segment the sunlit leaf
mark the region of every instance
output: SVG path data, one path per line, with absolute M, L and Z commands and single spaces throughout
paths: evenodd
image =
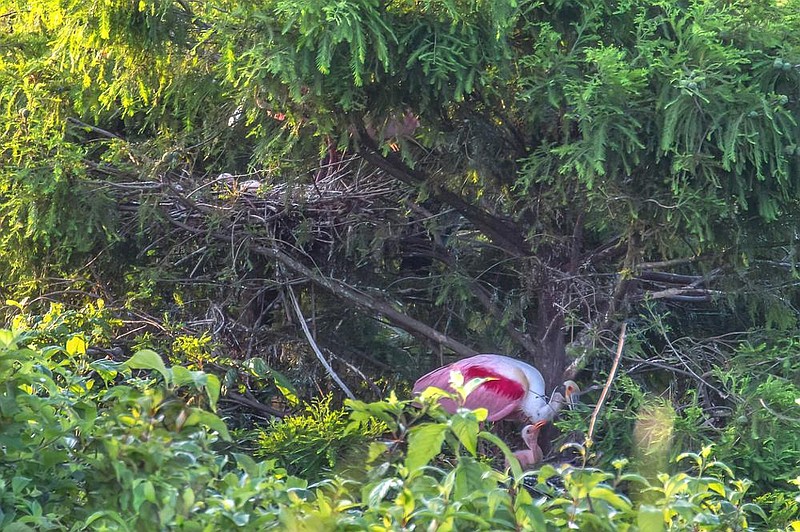
M 154 351 L 148 349 L 144 349 L 137 352 L 129 359 L 124 364 L 125 366 L 134 369 L 143 369 L 154 370 L 161 374 L 166 384 L 170 385 L 170 374 L 159 354 Z
M 85 355 L 87 346 L 86 340 L 80 335 L 77 335 L 70 338 L 66 343 L 66 351 L 68 355 L 73 356 L 81 355 Z
M 408 447 L 405 464 L 409 471 L 413 473 L 429 463 L 433 458 L 441 452 L 441 448 L 444 441 L 448 425 L 436 423 L 428 423 L 414 427 L 409 431 L 408 442 Z

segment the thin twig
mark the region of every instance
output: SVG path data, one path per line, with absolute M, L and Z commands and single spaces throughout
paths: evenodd
M 617 351 L 612 367 L 602 392 L 592 414 L 586 441 L 586 446 L 591 447 L 593 440 L 593 435 L 596 422 L 599 413 L 606 398 L 616 373 L 624 346 L 627 324 L 623 322 L 620 332 Z
M 369 378 L 357 367 L 349 362 L 345 359 L 338 356 L 331 352 L 329 352 L 330 356 L 338 360 L 360 376 L 370 387 L 373 392 L 379 398 L 383 395 L 380 389 L 375 383 L 374 381 Z
M 772 415 L 779 419 L 786 421 L 789 421 L 793 423 L 800 423 L 800 419 L 783 415 L 775 411 L 766 405 L 763 399 L 759 399 L 759 402 L 764 409 Z
M 339 386 L 349 398 L 355 400 L 355 396 L 335 372 L 328 362 L 324 357 L 312 336 L 295 295 L 290 285 L 286 285 L 286 289 L 302 329 L 312 349 L 322 364 L 329 375 Z
M 73 117 L 68 117 L 67 121 L 84 129 L 93 131 L 98 134 L 107 138 L 116 139 L 121 139 L 123 138 L 113 133 L 106 130 L 100 128 L 96 126 L 85 123 Z

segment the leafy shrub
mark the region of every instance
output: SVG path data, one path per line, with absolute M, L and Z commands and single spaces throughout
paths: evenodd
M 213 412 L 221 389 L 215 376 L 165 364 L 155 351 L 138 351 L 125 364 L 104 360 L 86 363 L 82 337 L 71 338 L 65 347 L 26 347 L 27 331 L 0 331 L 0 442 L 5 458 L 0 464 L 0 525 L 3 530 L 331 530 L 563 530 L 748 530 L 754 513 L 766 519 L 758 506 L 745 500 L 750 483 L 734 478 L 730 469 L 713 459 L 710 447 L 679 456 L 676 474 L 659 473 L 654 480 L 629 471 L 627 460 L 614 461 L 611 470 L 562 464 L 524 473 L 499 437 L 481 428 L 487 412 L 461 409 L 451 416 L 437 406 L 435 393 L 422 398 L 420 406 L 392 397 L 375 403 L 349 402 L 350 415 L 331 409 L 329 397 L 311 405 L 302 419 L 285 421 L 282 449 L 289 455 L 292 434 L 330 435 L 343 448 L 343 435 L 361 442 L 385 429 L 385 439 L 372 441 L 363 460 L 343 474 L 330 474 L 315 484 L 290 475 L 275 459 L 258 462 L 245 454 L 224 455 L 213 444 L 228 435 L 225 425 Z M 479 454 L 480 443 L 498 448 L 511 462 L 511 474 L 496 469 Z M 309 444 L 299 449 L 309 460 L 328 455 Z M 462 397 L 475 385 L 474 381 L 461 387 Z
M 272 422 L 266 428 L 257 430 L 258 449 L 255 454 L 262 457 L 272 458 L 289 472 L 313 479 L 319 478 L 322 473 L 361 459 L 358 455 L 365 454 L 367 443 L 385 432 L 387 426 L 376 420 L 370 420 L 355 427 L 349 427 L 349 417 L 346 411 L 332 408 L 331 404 L 333 397 L 329 395 L 315 400 L 305 408 L 305 414 L 289 417 Z
M 67 342 L 66 348 L 50 347 L 35 349 L 24 345 L 36 333 L 4 330 L 0 332 L 0 380 L 5 384 L 0 392 L 0 438 L 5 457 L 0 466 L 0 529 L 14 525 L 17 530 L 81 528 L 85 526 L 127 529 L 160 528 L 193 511 L 195 492 L 201 493 L 218 467 L 218 458 L 209 448 L 220 436 L 228 437 L 224 423 L 215 414 L 192 404 L 205 404 L 214 409 L 219 393 L 219 382 L 214 376 L 177 367 L 167 368 L 157 353 L 141 350 L 123 364 L 105 360 L 86 363 L 86 344 L 79 335 Z M 131 371 L 138 368 L 151 369 L 159 376 L 157 380 L 135 377 Z
M 745 344 L 740 347 L 728 370 L 717 372 L 727 390 L 738 399 L 733 405 L 731 420 L 719 438 L 719 453 L 736 471 L 748 476 L 756 483 L 760 492 L 764 493 L 778 489 L 786 490 L 789 486 L 788 481 L 800 474 L 800 406 L 795 402 L 800 395 L 800 363 L 796 356 L 797 340 L 789 339 L 770 346 Z
M 122 323 L 105 304 L 104 300 L 100 299 L 86 304 L 82 308 L 73 309 L 67 308 L 63 303 L 51 303 L 49 309 L 43 314 L 29 313 L 27 298 L 19 302 L 11 300 L 5 301 L 9 308 L 17 309 L 18 313 L 12 319 L 12 328 L 25 331 L 26 341 L 36 346 L 63 345 L 71 338 L 80 335 L 92 345 L 107 345 L 113 336 L 114 332 Z

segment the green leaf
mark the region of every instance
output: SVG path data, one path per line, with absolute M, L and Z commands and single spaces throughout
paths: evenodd
M 35 532 L 35 529 L 32 528 L 25 524 L 17 522 L 18 523 L 12 523 L 3 527 L 3 532 Z
M 393 478 L 388 478 L 380 481 L 370 490 L 367 499 L 368 507 L 375 507 L 379 505 L 387 495 L 391 489 L 401 486 L 399 479 Z
M 665 529 L 665 525 L 663 512 L 661 509 L 648 505 L 641 505 L 637 513 L 637 524 L 640 530 L 645 531 L 660 532 Z
M 615 492 L 610 487 L 598 486 L 591 489 L 588 494 L 590 498 L 602 500 L 608 503 L 618 510 L 627 511 L 631 509 L 631 503 L 626 499 Z
M 471 455 L 475 456 L 477 449 L 477 437 L 479 430 L 479 423 L 475 416 L 471 411 L 463 409 L 459 409 L 457 413 L 451 418 L 449 422 L 452 430 L 458 438 L 461 443 Z
M 194 384 L 196 383 L 196 378 L 194 374 L 195 372 L 191 371 L 184 367 L 180 366 L 174 366 L 171 368 L 172 380 L 173 384 L 178 387 L 187 385 L 191 383 Z
M 22 489 L 28 485 L 31 481 L 31 479 L 26 477 L 20 476 L 13 477 L 11 482 L 12 490 L 13 494 L 17 495 L 21 493 Z
M 241 527 L 245 526 L 249 522 L 250 516 L 247 512 L 236 512 L 231 518 L 234 523 L 238 526 Z
M 546 519 L 542 510 L 539 506 L 535 504 L 528 490 L 522 489 L 518 494 L 514 502 L 514 508 L 517 519 L 525 530 L 547 530 Z
M 120 370 L 124 368 L 124 363 L 106 359 L 99 359 L 89 364 L 91 368 L 98 372 L 102 379 L 107 382 L 113 380 L 117 375 Z
M 212 410 L 216 412 L 216 405 L 220 395 L 221 385 L 219 378 L 215 375 L 211 374 L 207 374 L 207 381 L 205 385 L 206 393 L 209 399 L 209 405 Z
M 515 479 L 521 478 L 523 473 L 518 461 L 514 456 L 513 453 L 506 443 L 502 441 L 498 436 L 486 431 L 482 431 L 477 435 L 499 447 L 509 462 L 512 474 Z
M 250 368 L 256 376 L 263 378 L 270 378 L 281 393 L 287 400 L 291 406 L 295 406 L 299 404 L 299 400 L 296 389 L 290 380 L 280 372 L 272 368 L 261 358 L 255 357 L 246 361 L 245 366 Z
M 748 512 L 753 513 L 761 517 L 764 521 L 768 521 L 768 518 L 766 514 L 759 504 L 753 503 L 745 503 L 739 508 L 744 512 Z
M 698 524 L 703 526 L 707 526 L 714 527 L 720 525 L 720 520 L 719 516 L 714 515 L 708 512 L 703 512 L 696 515 L 692 521 L 693 523 Z
M 408 444 L 408 449 L 405 464 L 410 473 L 414 473 L 427 464 L 441 451 L 441 447 L 444 441 L 447 429 L 447 425 L 438 423 L 429 423 L 414 427 L 409 431 Z
M 0 329 L 0 344 L 10 349 L 16 349 L 15 341 L 16 337 L 12 331 L 5 329 Z
M 171 380 L 170 373 L 164 363 L 159 354 L 154 351 L 148 349 L 144 349 L 135 353 L 124 365 L 129 368 L 134 369 L 145 369 L 158 371 L 162 376 L 168 386 L 171 384 Z
M 214 413 L 208 412 L 199 408 L 192 408 L 183 426 L 194 426 L 200 424 L 218 432 L 221 438 L 225 441 L 233 441 L 224 421 Z

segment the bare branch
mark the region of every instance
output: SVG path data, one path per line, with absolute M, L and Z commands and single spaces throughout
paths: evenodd
M 440 186 L 433 189 L 433 195 L 455 209 L 471 222 L 506 252 L 515 256 L 525 256 L 531 254 L 531 250 L 524 237 L 514 226 L 505 222 L 498 217 L 468 202 L 461 196 Z M 369 162 L 393 177 L 408 185 L 416 187 L 425 183 L 433 184 L 429 178 L 420 172 L 407 166 L 397 154 L 391 153 L 385 156 L 381 155 L 377 147 L 362 126 L 359 135 L 359 140 L 362 144 L 361 155 Z
M 256 411 L 272 416 L 281 417 L 285 417 L 290 414 L 287 412 L 281 411 L 252 398 L 230 391 L 221 399 L 226 399 L 246 406 Z
M 270 257 L 278 261 L 289 269 L 337 296 L 350 302 L 363 310 L 368 310 L 384 316 L 388 321 L 404 330 L 413 334 L 417 334 L 450 349 L 461 356 L 468 357 L 477 354 L 475 350 L 439 331 L 397 310 L 387 303 L 376 299 L 353 288 L 338 280 L 324 276 L 320 273 L 315 272 L 286 254 L 274 248 L 258 245 L 251 248 L 255 252 Z
M 355 396 L 336 373 L 324 357 L 312 336 L 295 295 L 291 285 L 287 285 L 286 289 L 301 327 L 313 351 L 322 364 L 328 374 L 339 386 L 349 398 L 355 400 Z
M 117 139 L 121 139 L 123 138 L 113 133 L 95 126 L 85 123 L 77 119 L 72 117 L 68 117 L 67 121 L 81 128 L 91 131 L 107 138 Z
M 606 398 L 616 373 L 622 353 L 625 341 L 627 324 L 623 322 L 621 327 L 617 351 L 613 364 L 602 392 L 592 414 L 586 441 L 587 447 L 591 446 L 595 426 L 598 415 Z

